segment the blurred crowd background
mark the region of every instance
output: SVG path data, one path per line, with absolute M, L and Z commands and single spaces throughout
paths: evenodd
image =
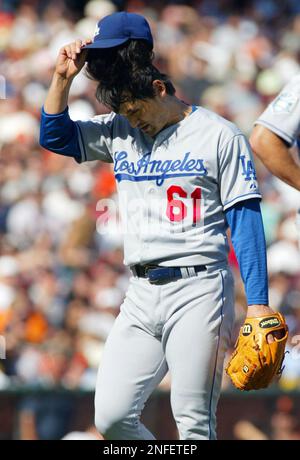
M 115 188 L 111 165 L 92 162 L 81 166 L 71 159 L 58 156 L 39 147 L 39 115 L 52 75 L 59 47 L 78 38 L 93 37 L 96 23 L 102 17 L 120 9 L 143 14 L 149 20 L 155 38 L 156 65 L 172 77 L 179 97 L 187 102 L 204 106 L 236 123 L 246 135 L 250 134 L 254 121 L 289 79 L 300 71 L 300 3 L 297 0 L 195 0 L 195 1 L 130 0 L 129 1 L 90 0 L 3 0 L 0 7 L 0 335 L 5 338 L 5 358 L 0 360 L 0 391 L 14 388 L 59 389 L 93 391 L 104 344 L 128 287 L 129 271 L 123 266 L 122 237 L 112 223 L 109 234 L 102 234 L 97 226 L 97 203 L 104 198 L 115 199 Z M 300 389 L 300 258 L 295 223 L 300 194 L 270 175 L 258 160 L 255 160 L 261 191 L 263 195 L 262 208 L 268 249 L 271 307 L 285 314 L 290 330 L 289 352 L 285 360 L 285 369 L 277 386 L 283 392 Z M 65 435 L 74 402 L 63 395 L 52 399 L 24 395 L 19 402 L 13 438 L 43 439 Z M 87 79 L 83 72 L 75 78 L 68 103 L 72 119 L 87 119 L 107 110 L 95 100 L 95 83 Z M 274 416 L 278 423 L 282 423 L 285 439 L 300 438 L 298 422 L 294 420 L 292 399 L 279 401 Z M 229 259 L 236 278 L 236 335 L 246 309 L 245 293 L 233 251 Z M 241 438 L 257 428 L 250 420 L 240 420 L 234 437 Z M 285 423 L 275 417 L 277 411 L 293 418 Z M 230 384 L 224 375 L 223 390 L 230 390 Z M 167 377 L 160 386 L 167 391 L 170 383 Z

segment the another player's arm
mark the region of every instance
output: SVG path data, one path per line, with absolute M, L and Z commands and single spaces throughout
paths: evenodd
M 291 154 L 289 145 L 281 138 L 266 127 L 262 125 L 256 125 L 250 137 L 250 143 L 253 151 L 270 172 L 291 186 L 300 191 L 300 167 L 293 158 Z

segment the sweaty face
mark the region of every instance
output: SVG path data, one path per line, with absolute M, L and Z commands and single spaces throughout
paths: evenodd
M 136 100 L 132 102 L 127 102 L 123 103 L 120 107 L 119 114 L 125 116 L 128 120 L 130 124 L 133 128 L 139 128 L 145 133 L 152 137 L 156 135 L 163 128 L 166 123 L 165 119 L 159 99 L 155 98 L 151 99 L 141 100 Z

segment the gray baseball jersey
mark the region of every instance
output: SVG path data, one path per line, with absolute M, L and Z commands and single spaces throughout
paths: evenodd
M 260 124 L 269 129 L 287 142 L 291 147 L 298 138 L 300 134 L 300 74 L 296 74 L 282 90 L 276 98 L 270 103 L 266 109 L 254 124 Z
M 154 261 L 167 266 L 198 265 L 216 263 L 220 266 L 226 265 L 228 249 L 224 211 L 239 201 L 260 197 L 251 150 L 247 140 L 236 126 L 204 108 L 197 107 L 194 111 L 180 122 L 163 130 L 153 139 L 138 129 L 132 128 L 126 118 L 113 113 L 96 117 L 89 121 L 77 121 L 81 149 L 82 161 L 101 160 L 114 163 L 114 171 L 118 189 L 120 211 L 124 227 L 124 242 L 125 264 L 129 265 Z

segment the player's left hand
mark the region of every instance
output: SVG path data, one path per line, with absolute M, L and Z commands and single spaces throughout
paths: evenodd
M 248 308 L 246 318 L 253 318 L 262 316 L 275 314 L 275 311 L 270 307 L 266 305 L 258 304 L 256 305 L 252 305 L 248 306 Z M 280 333 L 277 331 L 272 331 L 274 332 L 270 332 L 267 336 L 267 340 L 269 344 L 270 343 L 274 342 L 275 338 L 275 337 L 280 338 Z
M 241 390 L 249 390 L 265 388 L 272 382 L 275 376 L 281 374 L 286 342 L 288 337 L 288 329 L 284 317 L 279 313 L 273 311 L 270 307 L 262 305 L 253 305 L 248 308 L 247 316 L 241 330 L 233 353 L 226 368 L 226 372 L 230 377 L 235 387 Z

